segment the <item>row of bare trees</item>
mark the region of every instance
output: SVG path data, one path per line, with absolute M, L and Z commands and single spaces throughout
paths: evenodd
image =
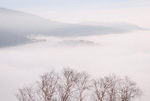
M 28 86 L 27 86 L 19 90 L 18 94 L 16 95 L 19 101 L 131 101 L 131 100 L 139 97 L 142 95 L 142 91 L 138 88 L 135 82 L 131 81 L 131 79 L 127 77 L 121 78 L 118 76 L 114 74 L 102 78 L 96 79 L 92 79 L 89 74 L 88 74 L 84 72 L 77 72 L 74 70 L 68 68 L 64 68 L 60 74 L 59 72 L 59 74 L 53 71 L 49 72 L 51 73 L 46 73 L 39 78 L 41 79 L 32 85 Z

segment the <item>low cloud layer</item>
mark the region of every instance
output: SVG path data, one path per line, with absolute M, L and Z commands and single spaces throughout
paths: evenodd
M 93 46 L 98 45 L 100 44 L 93 42 L 95 41 L 82 40 L 62 40 L 64 41 L 60 41 L 56 43 L 56 45 L 63 46 L 70 46 L 68 47 L 72 46 L 70 47 L 74 46 L 72 47 L 77 46 Z
M 148 30 L 147 32 L 141 31 L 131 32 L 133 33 L 119 34 L 110 34 L 103 36 L 95 36 L 81 37 L 77 39 L 70 38 L 46 37 L 48 41 L 40 42 L 38 43 L 28 44 L 20 46 L 7 48 L 0 48 L 0 84 L 1 82 L 0 91 L 1 96 L 0 101 L 16 101 L 15 95 L 17 92 L 18 88 L 22 88 L 24 85 L 32 83 L 38 79 L 40 75 L 53 69 L 59 71 L 65 67 L 69 67 L 79 71 L 85 71 L 89 73 L 95 77 L 99 77 L 107 75 L 110 73 L 115 73 L 122 76 L 127 75 L 132 78 L 143 91 L 145 96 L 139 101 L 148 101 L 150 98 L 149 93 L 150 95 L 150 86 L 149 88 L 150 82 L 149 78 L 150 76 L 150 67 L 149 69 L 150 64 L 149 59 L 150 61 L 150 41 L 149 39 L 150 35 Z M 87 43 L 90 41 L 100 44 L 99 46 L 97 45 L 92 46 L 88 45 L 83 46 L 81 44 L 77 47 L 61 47 L 53 46 L 52 42 L 55 44 L 59 42 L 72 43 Z

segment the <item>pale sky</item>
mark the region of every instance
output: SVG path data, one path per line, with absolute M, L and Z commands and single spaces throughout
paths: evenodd
M 150 1 L 148 0 L 20 0 L 22 1 L 18 0 L 2 0 L 0 1 L 0 5 L 1 7 L 12 8 L 18 8 L 16 9 L 21 8 L 61 8 L 65 9 L 65 8 L 69 9 L 73 8 L 74 9 L 82 9 L 86 8 L 87 10 L 87 8 L 91 9 L 100 8 L 98 9 L 105 8 L 121 8 L 138 7 L 149 7 L 150 5 Z
M 0 0 L 0 7 L 4 8 L 8 8 L 22 11 L 30 13 L 41 16 L 48 19 L 57 21 L 62 22 L 74 23 L 89 22 L 125 22 L 135 24 L 144 27 L 150 28 L 150 22 L 149 17 L 150 19 L 150 1 L 148 0 L 20 0 Z

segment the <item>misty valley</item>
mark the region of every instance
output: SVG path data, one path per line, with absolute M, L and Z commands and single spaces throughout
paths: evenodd
M 89 23 L 66 23 L 52 20 L 33 14 L 18 10 L 8 9 L 4 8 L 0 8 L 0 85 L 0 101 L 69 101 L 149 101 L 146 99 L 150 99 L 150 79 L 149 81 L 150 73 L 150 61 L 150 32 L 149 28 L 130 23 L 120 22 L 105 22 Z M 125 84 L 131 84 L 129 88 L 137 84 L 136 92 L 135 96 L 140 95 L 139 98 L 134 96 L 133 99 L 124 99 L 119 96 L 113 99 L 110 98 L 109 92 L 111 92 L 112 82 L 115 86 L 120 88 L 115 88 L 113 90 L 120 93 L 122 89 L 121 88 Z M 89 73 L 88 76 L 95 79 L 87 78 L 89 79 L 88 83 L 93 82 L 92 88 L 87 84 L 91 91 L 97 92 L 97 93 L 94 93 L 94 98 L 90 99 L 78 99 L 82 96 L 75 98 L 69 96 L 73 96 L 77 95 L 82 92 L 80 87 L 86 86 L 81 84 L 84 80 L 85 73 Z M 50 87 L 54 86 L 56 95 L 51 92 L 51 94 L 54 94 L 53 98 L 48 98 L 47 93 L 53 89 L 49 88 L 49 91 L 44 90 L 47 88 L 40 89 L 42 82 L 39 80 L 43 80 L 43 85 L 48 88 L 46 84 L 50 85 L 50 82 L 58 84 L 57 85 L 56 89 L 54 84 Z M 72 84 L 73 90 L 70 86 L 70 92 L 66 93 L 70 98 L 65 97 L 63 94 L 65 94 L 65 88 L 69 87 L 69 81 L 71 86 Z M 105 83 L 109 85 L 105 98 L 101 94 L 105 88 Z M 34 81 L 38 81 L 40 85 L 36 86 L 36 90 L 29 88 L 32 86 L 25 86 L 32 84 L 38 84 Z M 78 89 L 73 94 L 75 95 L 70 94 L 74 89 Z M 95 78 L 99 78 L 100 81 L 96 81 Z M 34 99 L 29 94 L 34 95 Z M 115 81 L 116 77 L 119 81 Z M 37 93 L 37 89 L 41 90 Z M 98 91 L 100 92 L 99 96 L 98 96 Z M 63 95 L 64 99 L 60 97 Z M 110 75 L 112 74 L 118 74 L 116 75 Z M 14 95 L 18 94 L 17 97 Z M 128 76 L 128 78 L 123 76 Z M 52 77 L 54 78 L 52 82 Z M 128 79 L 131 78 L 132 80 Z M 33 91 L 31 94 L 32 89 Z

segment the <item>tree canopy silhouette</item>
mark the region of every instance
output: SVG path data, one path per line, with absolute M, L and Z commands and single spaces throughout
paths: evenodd
M 57 73 L 53 71 L 43 74 L 45 75 L 40 76 L 40 80 L 33 84 L 29 86 L 26 86 L 20 89 L 16 95 L 19 101 L 130 101 L 137 98 L 142 96 L 142 92 L 140 88 L 137 87 L 136 83 L 126 76 L 123 78 L 115 74 L 114 74 L 96 79 L 91 78 L 91 77 L 88 73 L 84 72 L 78 72 L 72 69 L 68 68 L 64 68 L 61 72 L 62 73 Z

